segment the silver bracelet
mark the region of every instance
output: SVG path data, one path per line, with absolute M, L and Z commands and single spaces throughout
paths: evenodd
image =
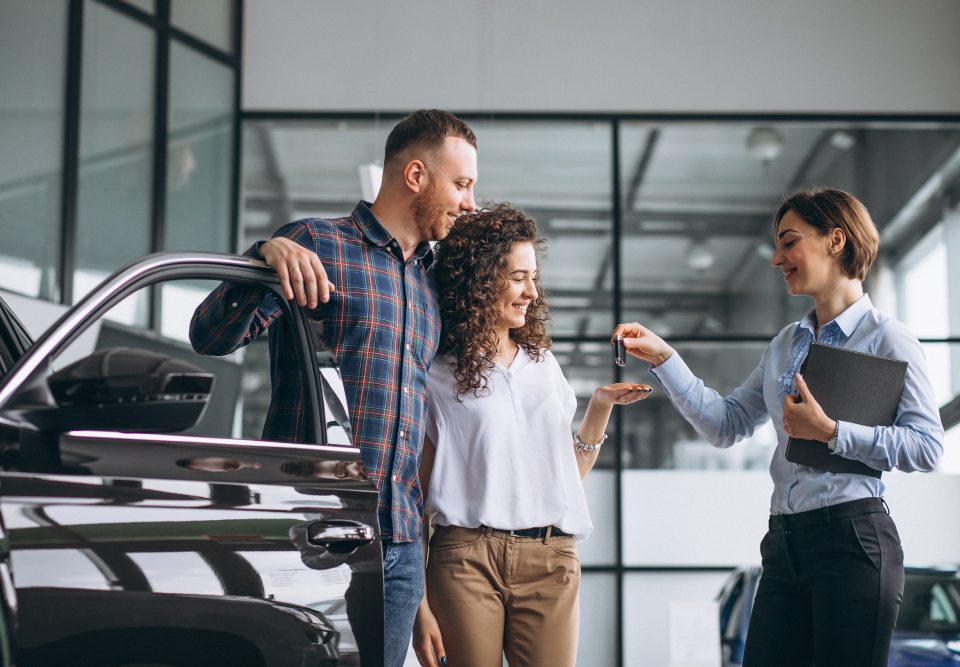
M 592 444 L 587 444 L 583 443 L 578 433 L 573 434 L 576 452 L 586 452 L 591 453 L 595 451 L 607 440 L 608 436 L 605 432 L 598 443 Z

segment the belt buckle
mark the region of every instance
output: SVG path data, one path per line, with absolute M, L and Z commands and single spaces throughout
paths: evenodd
M 520 534 L 524 530 L 528 530 L 526 529 L 519 530 L 515 529 L 512 529 L 508 531 L 510 536 L 515 537 L 528 537 L 528 536 Z

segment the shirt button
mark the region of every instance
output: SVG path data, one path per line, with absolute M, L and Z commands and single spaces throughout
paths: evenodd
M 408 393 L 408 387 L 406 386 L 404 386 L 402 390 L 403 390 L 403 393 Z
M 400 430 L 399 432 L 399 436 L 402 440 L 405 436 L 405 432 L 404 430 Z
M 399 482 L 399 475 L 395 474 L 392 477 L 393 482 Z
M 409 343 L 405 345 L 405 348 L 408 352 L 411 348 L 411 345 Z
M 231 302 L 231 308 L 236 308 L 238 307 L 238 303 L 237 302 L 233 302 L 232 304 Z

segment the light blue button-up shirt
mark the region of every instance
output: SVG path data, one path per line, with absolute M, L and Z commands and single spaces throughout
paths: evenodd
M 779 378 L 786 368 L 798 327 L 813 331 L 816 324 L 815 312 L 811 311 L 803 320 L 785 327 L 770 343 L 757 366 L 744 383 L 726 397 L 707 387 L 690 370 L 676 351 L 666 362 L 652 370 L 674 406 L 701 436 L 717 447 L 725 448 L 750 435 L 769 418 L 776 427 L 778 443 L 769 466 L 774 486 L 771 504 L 771 514 L 794 513 L 868 497 L 881 497 L 885 487 L 880 479 L 858 474 L 828 472 L 789 462 L 785 456 L 788 437 L 783 429 L 783 409 L 779 389 Z M 908 362 L 904 387 L 894 426 L 870 426 L 841 422 L 835 455 L 860 461 L 878 470 L 929 471 L 934 469 L 942 453 L 943 430 L 920 343 L 901 323 L 880 313 L 866 294 L 834 319 L 842 331 L 839 347 Z

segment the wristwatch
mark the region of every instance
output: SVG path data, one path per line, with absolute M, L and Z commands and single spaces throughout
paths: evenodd
M 835 451 L 839 434 L 839 429 L 840 423 L 837 419 L 835 428 L 832 436 L 828 439 L 826 443 L 828 448 L 831 452 Z

